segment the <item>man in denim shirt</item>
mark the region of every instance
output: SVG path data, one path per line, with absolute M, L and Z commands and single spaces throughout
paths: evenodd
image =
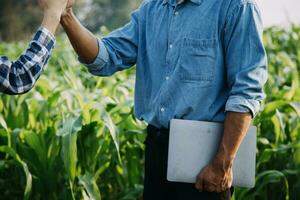
M 229 189 L 232 184 L 232 163 L 238 149 L 248 129 L 252 119 L 260 109 L 260 103 L 264 96 L 262 88 L 267 79 L 266 56 L 262 41 L 262 28 L 260 14 L 254 0 L 184 0 L 176 2 L 176 0 L 146 0 L 132 15 L 131 21 L 126 25 L 103 38 L 98 39 L 81 25 L 73 13 L 72 9 L 68 9 L 62 19 L 62 24 L 81 62 L 85 63 L 91 73 L 98 76 L 109 76 L 118 71 L 130 68 L 136 64 L 135 114 L 140 120 L 144 120 L 149 124 L 146 145 L 144 196 L 144 200 L 173 199 L 189 200 L 196 199 L 223 199 L 225 193 L 230 199 Z M 169 123 L 172 118 L 220 122 L 225 122 L 223 138 L 215 158 L 211 163 L 199 173 L 196 184 L 171 183 L 166 180 L 166 176 Z

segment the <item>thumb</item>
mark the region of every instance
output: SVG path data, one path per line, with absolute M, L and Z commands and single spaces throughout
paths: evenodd
M 68 0 L 67 3 L 66 8 L 71 8 L 73 6 L 74 2 L 74 0 Z

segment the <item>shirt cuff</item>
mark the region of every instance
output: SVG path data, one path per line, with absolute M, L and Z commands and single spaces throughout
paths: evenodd
M 228 100 L 227 101 L 225 109 L 226 112 L 236 112 L 245 113 L 250 112 L 253 118 L 254 118 L 259 111 L 260 109 L 260 103 L 258 100 L 248 99 L 245 98 L 240 96 L 230 96 Z
M 81 58 L 78 58 L 81 63 L 85 65 L 88 69 L 90 71 L 98 71 L 102 69 L 109 61 L 109 55 L 106 47 L 105 46 L 105 45 L 101 39 L 98 39 L 98 46 L 99 51 L 97 56 L 93 62 L 91 63 L 87 63 L 83 62 Z
M 50 31 L 43 27 L 40 27 L 37 32 L 33 38 L 33 42 L 36 42 L 47 49 L 49 53 L 52 50 L 55 44 L 55 38 L 53 34 Z

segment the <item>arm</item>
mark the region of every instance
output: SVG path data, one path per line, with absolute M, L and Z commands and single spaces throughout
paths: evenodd
M 92 63 L 95 59 L 97 57 L 98 53 L 100 50 L 98 47 L 98 42 L 95 36 L 89 31 L 84 27 L 83 27 L 74 14 L 71 7 L 65 11 L 65 12 L 62 17 L 61 23 L 64 29 L 67 34 L 72 45 L 74 49 L 78 55 L 84 63 Z
M 266 56 L 262 41 L 262 31 L 263 29 L 261 25 L 260 16 L 255 4 L 250 1 L 245 1 L 233 9 L 231 13 L 227 18 L 224 30 L 223 46 L 225 54 L 225 60 L 227 73 L 227 83 L 230 89 L 229 97 L 227 101 L 225 109 L 226 113 L 223 136 L 217 154 L 211 164 L 204 168 L 200 173 L 197 179 L 196 188 L 201 191 L 206 190 L 212 192 L 221 192 L 231 187 L 232 183 L 232 169 L 233 161 L 250 125 L 252 119 L 260 109 L 260 101 L 264 98 L 263 87 L 267 79 Z
M 252 118 L 250 113 L 244 113 L 228 112 L 226 115 L 224 125 L 224 132 L 223 137 L 220 144 L 218 152 L 211 164 L 204 168 L 199 175 L 197 180 L 196 187 L 199 191 L 205 190 L 211 192 L 221 192 L 226 190 L 231 187 L 233 179 L 232 168 L 234 159 L 241 143 L 246 135 L 248 129 L 250 125 Z
M 28 49 L 21 55 L 17 61 L 13 62 L 8 60 L 8 58 L 4 56 L 0 57 L 0 92 L 12 95 L 25 93 L 31 89 L 34 85 L 38 79 L 40 75 L 44 69 L 55 41 L 51 33 L 45 28 L 41 27 L 37 32 L 34 37 L 30 44 Z
M 98 53 L 100 50 L 98 47 L 98 42 L 95 36 L 89 31 L 84 27 L 83 27 L 74 14 L 71 8 L 70 8 L 65 11 L 65 12 L 62 17 L 61 23 L 74 49 L 78 55 L 81 59 L 82 62 L 87 63 L 92 63 L 95 59 L 97 57 Z
M 130 22 L 122 28 L 118 29 L 107 36 L 101 39 L 95 39 L 97 38 L 79 23 L 71 9 L 67 9 L 65 13 L 62 18 L 62 24 L 68 36 L 73 47 L 78 55 L 81 62 L 86 65 L 88 69 L 92 74 L 100 76 L 108 76 L 113 74 L 118 71 L 128 68 L 132 66 L 136 63 L 137 56 L 138 40 L 138 29 L 139 9 L 132 14 L 132 18 Z
M 250 113 L 227 112 L 225 119 L 224 126 L 224 131 L 222 140 L 219 147 L 219 150 L 214 161 L 215 162 L 226 169 L 230 168 L 236 155 L 240 145 L 242 142 L 250 126 L 252 119 L 252 117 Z
M 0 57 L 0 92 L 7 94 L 21 94 L 26 92 L 30 90 L 34 85 L 43 71 L 46 65 L 55 42 L 54 34 L 59 23 L 61 14 L 67 4 L 67 0 L 55 0 L 51 1 L 45 0 L 40 0 L 39 2 L 41 7 L 44 11 L 44 16 L 43 21 L 41 26 L 37 32 L 34 37 L 25 53 L 21 55 L 17 61 L 13 62 L 9 61 L 8 58 L 4 56 Z

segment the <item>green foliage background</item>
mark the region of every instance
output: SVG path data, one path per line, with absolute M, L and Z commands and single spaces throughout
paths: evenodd
M 103 26 L 105 25 L 110 31 L 128 22 L 131 11 L 137 8 L 141 1 L 142 0 L 76 0 L 74 8 L 76 14 L 84 25 L 90 30 L 95 32 L 99 32 L 99 27 Z M 27 38 L 38 28 L 42 20 L 42 14 L 38 6 L 37 0 L 0 0 L 0 41 L 14 41 Z
M 143 188 L 143 176 L 145 124 L 136 120 L 133 114 L 133 91 L 135 78 L 134 69 L 118 73 L 112 77 L 106 78 L 95 77 L 88 73 L 84 67 L 80 66 L 66 38 L 62 35 L 58 40 L 48 67 L 36 86 L 31 92 L 21 96 L 12 96 L 0 95 L 0 199 L 91 199 L 121 200 L 140 199 Z M 256 187 L 250 190 L 237 188 L 235 192 L 235 199 L 242 200 L 288 199 L 295 200 L 300 199 L 300 87 L 299 82 L 300 60 L 300 27 L 294 27 L 289 31 L 273 28 L 266 31 L 264 38 L 269 58 L 269 80 L 265 90 L 267 94 L 267 98 L 263 104 L 263 110 L 256 118 L 254 123 L 258 128 L 257 161 L 257 170 Z M 15 58 L 23 51 L 27 44 L 22 42 L 0 44 L 0 54 Z

